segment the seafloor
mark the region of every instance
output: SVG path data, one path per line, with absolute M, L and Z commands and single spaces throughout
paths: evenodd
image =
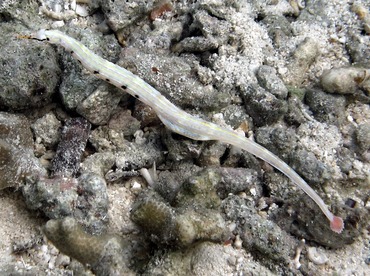
M 370 275 L 370 14 L 370 1 L 324 0 L 173 0 L 69 0 L 22 1 L 0 0 L 0 275 Z M 147 97 L 139 81 L 128 75 L 124 81 L 115 72 L 100 68 L 98 59 L 78 45 L 64 37 L 55 45 L 30 38 L 40 29 L 59 30 L 78 40 L 94 53 L 130 71 L 151 85 L 174 104 L 187 112 L 252 139 L 282 159 L 314 189 L 333 213 L 343 218 L 345 226 L 341 233 L 334 233 L 318 206 L 289 179 L 269 164 L 238 148 L 216 141 L 195 141 L 170 131 L 162 124 L 154 110 L 144 103 Z M 168 105 L 157 112 L 176 118 L 182 116 Z M 132 96 L 108 84 L 117 80 L 132 92 Z M 190 120 L 185 127 L 188 134 L 195 137 Z M 155 108 L 160 97 L 150 101 Z M 104 81 L 95 77 L 105 73 Z M 220 139 L 226 133 L 219 131 Z

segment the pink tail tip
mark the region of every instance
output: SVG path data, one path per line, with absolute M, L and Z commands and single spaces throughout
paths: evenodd
M 330 222 L 330 226 L 331 230 L 339 234 L 341 233 L 344 228 L 344 223 L 342 219 L 343 218 L 337 217 L 339 216 L 334 216 L 332 220 Z

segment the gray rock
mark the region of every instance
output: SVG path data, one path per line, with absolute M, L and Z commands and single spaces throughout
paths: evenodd
M 286 98 L 288 94 L 288 90 L 285 86 L 283 82 L 278 76 L 276 70 L 269 66 L 263 65 L 258 68 L 257 73 L 257 78 L 260 85 L 262 87 L 268 91 L 279 99 L 284 99 Z
M 365 152 L 370 150 L 370 123 L 364 123 L 360 125 L 359 125 L 356 130 L 356 139 L 357 141 L 361 152 L 365 153 Z
M 39 177 L 41 178 L 28 179 L 27 183 L 22 190 L 27 207 L 33 210 L 41 210 L 48 218 L 62 218 L 73 213 L 74 204 L 76 201 L 78 196 L 77 191 L 77 185 L 78 187 L 77 179 L 71 178 L 61 178 L 59 177 L 52 179 L 45 177 Z
M 308 118 L 307 119 L 307 114 L 305 109 L 304 109 L 302 101 L 298 96 L 294 95 L 293 94 L 290 98 L 289 96 L 287 103 L 288 107 L 288 111 L 285 115 L 284 118 L 290 125 L 294 125 L 298 126 L 301 124 L 306 122 Z
M 37 142 L 40 143 L 44 144 L 46 147 L 51 148 L 57 143 L 60 137 L 61 123 L 52 112 L 46 114 L 42 117 L 36 120 L 31 126 Z
M 101 233 L 103 229 L 105 229 L 106 224 L 108 221 L 108 213 L 109 201 L 107 191 L 107 186 L 104 178 L 100 177 L 93 173 L 83 173 L 78 178 L 78 197 L 76 201 L 76 209 L 74 210 L 73 217 L 77 219 L 85 228 L 89 233 Z
M 118 32 L 135 22 L 139 19 L 145 17 L 149 11 L 153 6 L 153 0 L 143 0 L 135 1 L 131 0 L 127 1 L 125 0 L 107 1 L 103 0 L 99 2 L 104 14 L 107 19 L 107 23 L 113 31 Z
M 114 166 L 116 157 L 114 153 L 112 152 L 99 152 L 88 156 L 81 164 L 81 165 L 80 169 L 81 173 L 86 173 L 91 172 L 96 174 L 102 177 L 104 177 L 109 170 Z
M 122 133 L 116 131 L 105 126 L 103 126 L 94 130 L 89 138 L 92 145 L 96 148 L 98 152 L 88 157 L 82 165 L 84 171 L 91 169 L 98 174 L 105 173 L 107 168 L 109 173 L 105 175 L 107 181 L 114 181 L 122 177 L 127 173 L 137 169 L 152 167 L 154 163 L 161 164 L 164 158 L 162 150 L 159 143 L 157 134 L 153 133 L 145 138 L 147 139 L 145 143 L 140 143 L 130 142 L 123 137 Z
M 342 233 L 338 234 L 333 232 L 329 226 L 328 220 L 319 210 L 316 204 L 310 199 L 305 196 L 296 198 L 289 198 L 283 207 L 272 212 L 271 216 L 276 223 L 284 230 L 293 234 L 315 242 L 323 246 L 331 248 L 343 248 L 345 245 L 350 244 L 359 236 L 368 223 L 369 218 L 369 214 L 363 206 L 351 207 L 342 204 L 332 204 L 331 209 L 335 214 L 343 218 L 345 226 L 345 228 Z
M 230 196 L 225 200 L 223 202 L 222 207 L 227 219 L 232 221 L 241 222 L 240 224 L 234 232 L 235 233 L 239 234 L 243 242 L 243 246 L 248 252 L 252 252 L 259 260 L 260 264 L 267 266 L 270 269 L 281 271 L 277 274 L 297 273 L 297 270 L 293 267 L 288 265 L 290 264 L 298 242 L 288 234 L 280 229 L 279 226 L 272 221 L 265 218 L 257 214 L 253 202 L 241 198 L 236 196 Z
M 91 134 L 89 138 L 89 141 L 96 150 L 100 152 L 107 151 L 114 151 L 120 149 L 125 148 L 129 142 L 129 141 L 125 140 L 123 133 L 119 130 L 111 129 L 107 126 L 100 126 L 91 131 Z
M 268 125 L 273 123 L 279 120 L 287 111 L 287 103 L 277 98 L 272 94 L 261 87 L 255 84 L 251 84 L 249 85 L 240 87 L 244 102 L 247 112 L 253 119 L 254 124 L 258 126 Z
M 172 160 L 177 161 L 197 159 L 199 158 L 202 151 L 207 145 L 208 143 L 201 143 L 185 138 L 184 140 L 183 136 L 173 133 L 168 130 L 164 131 L 162 139 L 169 151 L 167 156 Z
M 199 10 L 194 12 L 193 17 L 193 21 L 188 30 L 189 34 L 194 33 L 201 32 L 203 36 L 192 36 L 190 35 L 184 38 L 178 43 L 173 47 L 173 51 L 178 53 L 185 52 L 203 52 L 212 50 L 217 48 L 226 43 L 227 40 L 230 34 L 231 27 L 228 21 L 217 19 L 219 18 L 209 15 L 205 10 Z
M 197 163 L 201 166 L 220 166 L 222 161 L 222 156 L 224 155 L 226 148 L 227 150 L 227 145 L 223 143 L 215 142 L 213 143 L 208 143 L 204 146 L 200 155 L 198 159 L 197 158 Z
M 236 273 L 240 273 L 240 275 L 261 275 L 270 276 L 275 275 L 266 267 L 261 265 L 253 259 L 250 259 L 239 250 L 234 249 L 233 247 L 209 242 L 200 242 L 187 249 L 172 251 L 167 251 L 163 254 L 157 254 L 149 263 L 143 275 L 148 276 L 156 275 L 157 276 L 162 275 L 163 271 L 165 271 L 170 275 L 180 275 L 185 272 L 190 275 L 235 275 Z
M 262 127 L 257 130 L 255 134 L 256 141 L 263 146 L 280 157 L 282 159 L 286 161 L 289 160 L 290 155 L 297 145 L 297 141 L 296 134 L 292 128 L 287 129 L 287 128 L 280 126 L 275 127 L 271 127 L 267 126 L 268 127 Z
M 96 125 L 102 125 L 106 124 L 117 107 L 124 92 L 117 89 L 113 89 L 109 84 L 102 83 L 85 99 L 77 105 L 76 111 L 90 122 Z
M 312 111 L 315 118 L 320 122 L 324 122 L 338 126 L 342 125 L 346 119 L 345 117 L 345 113 L 346 99 L 342 96 L 328 94 L 321 91 L 322 90 L 307 89 L 305 96 L 305 100 L 308 105 Z
M 330 19 L 328 15 L 329 12 L 330 14 L 330 9 L 327 4 L 325 0 L 319 0 L 315 1 L 307 1 L 307 3 L 305 3 L 305 7 L 300 13 L 300 14 L 297 19 L 299 21 L 315 22 L 316 21 L 320 22 L 324 22 L 328 24 L 330 23 Z
M 32 26 L 38 26 L 46 21 L 39 15 L 39 3 L 31 1 L 4 0 L 0 4 L 0 14 L 2 14 L 2 25 L 1 31 L 8 31 L 10 28 L 15 36 L 21 34 L 26 31 L 27 33 L 26 27 L 30 28 L 28 24 L 35 24 Z M 22 10 L 24 12 L 18 12 Z M 25 42 L 26 44 L 29 42 Z
M 225 122 L 229 125 L 234 129 L 240 128 L 241 124 L 245 123 L 249 126 L 252 126 L 252 119 L 246 114 L 246 110 L 243 106 L 231 104 L 224 108 L 223 108 L 221 112 L 223 115 Z
M 52 219 L 61 219 L 70 216 L 76 218 L 91 234 L 98 234 L 103 232 L 108 221 L 107 213 L 109 204 L 108 199 L 105 180 L 96 174 L 88 173 L 81 175 L 78 179 L 65 177 L 41 178 L 29 179 L 22 190 L 28 208 L 42 211 L 48 217 Z
M 274 42 L 274 44 L 278 47 L 285 45 L 285 41 L 290 38 L 293 34 L 293 29 L 290 24 L 290 23 L 286 17 L 276 14 L 267 14 L 263 19 L 261 22 L 264 23 L 267 29 L 269 36 Z
M 60 75 L 61 71 L 57 61 L 57 56 L 50 45 L 30 40 L 22 39 L 14 39 L 14 34 L 8 33 L 3 35 L 3 38 L 0 43 L 1 54 L 0 55 L 0 71 L 2 72 L 0 76 L 0 106 L 9 108 L 14 110 L 18 110 L 36 107 L 42 107 L 49 103 L 60 81 Z
M 250 196 L 254 198 L 259 198 L 262 193 L 262 184 L 257 172 L 255 170 L 242 168 L 231 168 L 222 167 L 212 169 L 221 176 L 221 180 L 219 182 L 216 186 L 217 193 L 221 199 L 226 198 L 230 193 L 235 194 L 242 192 L 246 192 Z
M 349 149 L 345 147 L 343 147 L 339 149 L 337 155 L 338 161 L 337 159 L 337 164 L 340 168 L 343 173 L 348 174 L 353 170 L 353 160 L 355 160 L 355 153 L 353 152 Z
M 183 57 L 163 55 L 163 51 L 149 51 L 144 49 L 128 47 L 123 50 L 122 58 L 120 62 L 121 66 L 136 74 L 145 80 L 169 99 L 175 104 L 183 108 L 197 108 L 208 111 L 211 110 L 218 110 L 229 105 L 231 100 L 228 92 L 216 88 L 211 85 L 204 86 L 199 80 L 194 70 L 198 62 L 194 55 L 186 55 Z M 159 74 L 153 73 L 153 65 L 158 65 Z
M 353 64 L 357 64 L 360 66 L 364 66 L 368 68 L 370 68 L 370 37 L 357 34 L 358 33 L 352 33 L 349 38 L 347 43 L 346 46 L 348 49 Z
M 119 131 L 125 136 L 134 136 L 135 133 L 140 129 L 141 123 L 141 122 L 131 115 L 131 111 L 127 110 L 120 110 L 114 113 L 114 114 L 111 118 L 108 123 L 108 127 L 111 129 Z
M 323 163 L 318 160 L 313 153 L 309 152 L 305 150 L 301 149 L 302 150 L 296 150 L 291 153 L 291 160 L 290 164 L 293 169 L 304 178 L 308 180 L 310 184 L 311 183 L 320 184 L 318 183 L 323 183 L 331 178 L 330 169 Z
M 293 187 L 294 184 L 284 175 L 279 172 L 272 171 L 270 172 L 265 172 L 263 176 L 265 187 L 268 192 L 268 198 L 264 198 L 263 200 L 267 205 L 271 205 L 268 203 L 275 203 L 280 206 L 284 200 L 292 197 L 296 197 L 298 190 Z M 269 206 L 263 206 L 266 208 Z
M 33 139 L 32 134 L 28 120 L 22 115 L 16 115 L 4 112 L 0 112 L 0 186 L 0 190 L 9 187 L 13 187 L 22 186 L 27 177 L 38 177 L 46 174 L 46 170 L 41 165 L 38 159 L 34 156 L 33 149 Z
M 210 1 L 204 0 L 200 0 L 202 1 L 198 1 L 199 6 L 200 8 L 205 10 L 214 17 L 223 19 L 227 19 L 232 15 L 235 10 L 239 10 L 242 3 L 238 0 L 232 0 L 228 1 L 216 0 Z M 198 9 L 196 6 L 193 8 Z
M 76 118 L 72 118 L 67 120 L 62 130 L 61 135 L 60 143 L 58 145 L 55 155 L 52 160 L 51 173 L 52 176 L 61 176 L 72 177 L 77 175 L 79 168 L 83 152 L 85 149 L 86 145 L 89 135 L 91 126 L 89 122 L 83 118 L 80 117 Z

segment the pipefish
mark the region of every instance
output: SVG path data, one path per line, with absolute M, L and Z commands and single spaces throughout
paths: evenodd
M 217 140 L 247 151 L 268 163 L 283 173 L 308 195 L 319 207 L 329 221 L 331 230 L 337 233 L 341 233 L 344 227 L 343 219 L 330 212 L 327 206 L 317 193 L 288 165 L 273 153 L 255 142 L 230 130 L 223 128 L 216 124 L 207 121 L 187 113 L 173 104 L 158 91 L 142 79 L 123 68 L 106 60 L 95 54 L 80 42 L 69 36 L 57 30 L 49 30 L 41 29 L 37 33 L 22 37 L 41 41 L 45 40 L 53 44 L 59 45 L 63 47 L 88 70 L 97 77 L 123 90 L 151 107 L 156 113 L 165 126 L 174 132 L 195 140 Z

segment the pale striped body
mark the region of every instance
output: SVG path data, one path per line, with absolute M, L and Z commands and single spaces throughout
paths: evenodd
M 342 219 L 333 215 L 328 209 L 324 202 L 310 186 L 292 169 L 288 165 L 275 155 L 263 147 L 253 141 L 215 124 L 201 119 L 185 112 L 173 104 L 154 88 L 137 76 L 126 70 L 96 55 L 78 41 L 57 30 L 39 30 L 33 38 L 40 40 L 47 40 L 51 43 L 61 45 L 75 57 L 87 69 L 100 78 L 126 91 L 136 98 L 153 108 L 161 120 L 168 128 L 177 133 L 195 140 L 216 140 L 227 143 L 247 151 L 267 162 L 283 173 L 313 199 L 331 223 L 331 229 L 339 234 L 342 230 L 344 225 Z

